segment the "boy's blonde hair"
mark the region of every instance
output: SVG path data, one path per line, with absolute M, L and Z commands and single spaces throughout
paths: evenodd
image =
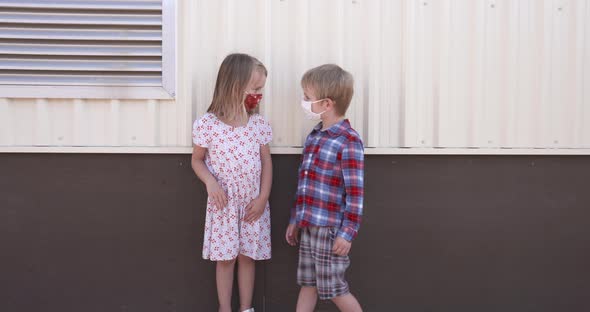
M 243 99 L 248 85 L 255 70 L 267 77 L 267 71 L 264 65 L 257 59 L 246 54 L 236 53 L 228 55 L 223 61 L 218 73 L 212 101 L 207 111 L 226 120 L 233 120 L 243 112 L 244 108 Z M 258 108 L 252 111 L 248 111 L 249 114 L 258 113 Z
M 308 70 L 302 77 L 301 84 L 303 89 L 311 89 L 319 99 L 330 98 L 335 104 L 335 110 L 340 116 L 344 116 L 350 104 L 354 91 L 354 80 L 352 75 L 337 65 L 333 64 L 326 64 Z

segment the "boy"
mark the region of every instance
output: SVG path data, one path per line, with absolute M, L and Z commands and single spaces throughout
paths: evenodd
M 299 170 L 299 177 L 296 203 L 292 209 L 289 225 L 286 232 L 286 241 L 293 246 L 297 244 L 298 231 L 301 231 L 297 280 L 301 288 L 297 304 L 297 311 L 313 311 L 318 296 L 323 300 L 332 300 L 341 311 L 362 311 L 358 301 L 349 291 L 348 284 L 345 279 L 345 273 L 350 263 L 348 255 L 351 247 L 351 241 L 356 237 L 362 216 L 364 186 L 363 182 L 364 158 L 363 144 L 357 132 L 351 128 L 349 121 L 344 117 L 353 95 L 353 80 L 352 75 L 336 65 L 328 64 L 311 69 L 304 74 L 301 83 L 304 93 L 304 98 L 301 104 L 309 119 L 322 120 L 307 137 Z

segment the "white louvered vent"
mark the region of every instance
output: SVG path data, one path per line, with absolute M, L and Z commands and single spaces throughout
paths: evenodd
M 16 1 L 0 0 L 0 97 L 43 97 L 27 91 L 46 93 L 47 97 L 165 98 L 174 96 L 173 83 L 170 77 L 175 73 L 167 73 L 163 63 L 174 67 L 173 54 L 164 56 L 166 39 L 174 43 L 173 20 L 169 21 L 168 30 L 163 29 L 164 12 L 162 0 L 24 0 Z M 168 34 L 171 38 L 164 38 L 163 33 Z

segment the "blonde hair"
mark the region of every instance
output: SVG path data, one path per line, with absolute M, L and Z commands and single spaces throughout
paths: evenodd
M 267 76 L 267 71 L 264 65 L 257 59 L 246 54 L 235 53 L 226 56 L 221 65 L 218 73 L 212 101 L 207 111 L 226 120 L 235 120 L 237 116 L 241 115 L 244 109 L 243 99 L 245 95 L 245 91 L 252 77 L 253 72 L 256 70 Z M 248 114 L 257 113 L 258 109 L 254 110 Z
M 258 71 L 266 77 L 268 76 L 268 73 L 266 68 L 263 63 L 258 60 L 257 58 L 253 57 L 252 57 L 255 66 L 257 71 Z
M 301 80 L 302 89 L 311 89 L 319 99 L 323 99 L 328 98 L 334 101 L 336 111 L 340 116 L 344 116 L 350 104 L 354 91 L 354 80 L 352 75 L 337 65 L 333 64 L 326 64 L 308 70 L 303 76 Z

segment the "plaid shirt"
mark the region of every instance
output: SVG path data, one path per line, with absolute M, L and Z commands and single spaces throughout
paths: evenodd
M 296 203 L 291 211 L 290 224 L 295 224 L 299 227 L 314 226 L 327 226 L 339 228 L 337 235 L 349 241 L 356 237 L 360 224 L 363 207 L 364 185 L 364 151 L 362 142 L 357 132 L 352 129 L 348 120 L 343 120 L 321 132 L 322 123 L 318 124 L 307 137 L 298 174 L 299 178 Z

